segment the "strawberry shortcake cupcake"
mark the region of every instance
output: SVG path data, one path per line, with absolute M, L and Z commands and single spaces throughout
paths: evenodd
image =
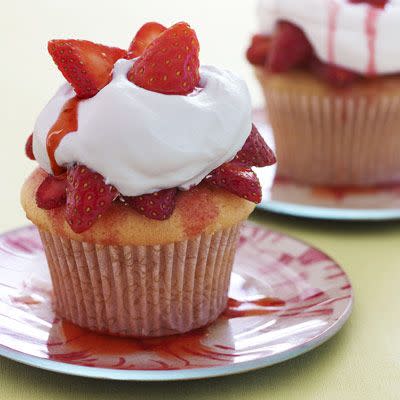
M 56 311 L 59 316 L 91 330 L 121 336 L 148 337 L 182 333 L 208 324 L 217 318 L 226 306 L 231 271 L 241 225 L 261 199 L 261 187 L 252 167 L 264 167 L 276 162 L 273 154 L 252 123 L 249 92 L 244 81 L 229 71 L 199 64 L 199 43 L 194 31 L 187 23 L 178 23 L 167 29 L 158 23 L 147 23 L 138 32 L 127 51 L 82 40 L 51 40 L 48 45 L 49 53 L 67 81 L 56 93 L 40 114 L 26 145 L 26 154 L 40 165 L 26 181 L 22 189 L 21 200 L 27 216 L 39 229 L 52 278 Z
M 400 136 L 397 131 L 400 121 L 400 60 L 396 37 L 400 27 L 400 1 L 395 0 L 260 0 L 258 11 L 261 32 L 254 36 L 246 56 L 253 66 L 265 94 L 268 116 L 275 135 L 279 175 L 303 183 L 336 186 L 365 186 L 396 183 L 400 180 Z

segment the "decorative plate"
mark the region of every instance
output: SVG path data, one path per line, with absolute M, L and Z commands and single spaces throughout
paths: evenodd
M 276 176 L 276 166 L 268 168 L 258 169 L 257 173 L 264 188 L 263 202 L 257 207 L 272 212 L 301 217 L 325 219 L 346 220 L 387 220 L 400 218 L 400 185 L 389 185 L 381 187 L 363 188 L 345 188 L 338 189 L 326 187 L 316 187 L 300 184 Z M 256 109 L 253 114 L 254 120 L 260 132 L 274 149 L 274 143 L 272 129 L 266 120 L 264 110 Z
M 243 227 L 231 282 L 229 303 L 225 312 L 214 324 L 187 334 L 155 339 L 128 339 L 95 334 L 60 319 L 54 314 L 52 307 L 52 290 L 44 254 L 38 233 L 33 225 L 0 235 L 0 355 L 36 367 L 68 374 L 107 379 L 130 380 L 175 380 L 201 378 L 232 374 L 267 366 L 295 357 L 314 348 L 330 338 L 339 330 L 350 315 L 352 304 L 352 289 L 345 272 L 327 255 L 303 242 L 256 225 L 248 223 Z

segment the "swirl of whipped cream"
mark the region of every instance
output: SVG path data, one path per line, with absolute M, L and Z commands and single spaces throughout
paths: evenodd
M 351 3 L 347 0 L 259 0 L 258 8 L 259 24 L 260 30 L 266 34 L 271 34 L 278 20 L 286 20 L 301 28 L 312 45 L 318 57 L 324 62 L 338 65 L 363 74 L 387 74 L 400 72 L 400 60 L 398 46 L 396 38 L 400 36 L 400 0 L 390 0 L 383 10 L 364 3 L 359 4 Z
M 185 190 L 198 183 L 214 169 L 233 158 L 242 147 L 250 133 L 252 120 L 250 96 L 245 82 L 231 72 L 204 65 L 200 70 L 201 88 L 186 96 L 160 94 L 143 89 L 127 80 L 127 73 L 135 61 L 121 59 L 115 64 L 112 81 L 92 98 L 80 101 L 78 108 L 78 131 L 69 133 L 62 139 L 55 153 L 55 159 L 60 166 L 67 166 L 75 162 L 83 164 L 104 176 L 107 183 L 114 185 L 123 195 L 132 196 L 155 192 L 163 189 L 175 187 Z M 46 106 L 37 119 L 34 130 L 33 148 L 35 157 L 43 169 L 51 174 L 51 168 L 46 146 L 48 132 L 57 119 L 64 104 L 76 94 L 69 84 L 64 84 Z

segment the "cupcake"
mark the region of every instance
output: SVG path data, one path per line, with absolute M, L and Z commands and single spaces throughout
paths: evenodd
M 46 255 L 53 284 L 55 309 L 59 316 L 87 329 L 108 334 L 136 337 L 150 337 L 182 333 L 212 323 L 226 307 L 230 277 L 241 225 L 261 199 L 260 184 L 252 168 L 270 165 L 276 161 L 273 154 L 252 123 L 249 93 L 244 81 L 232 73 L 215 67 L 199 65 L 199 44 L 194 30 L 186 23 L 177 23 L 168 29 L 157 23 L 147 23 L 139 30 L 127 51 L 82 40 L 51 40 L 48 45 L 49 53 L 66 80 L 40 114 L 26 145 L 26 154 L 40 165 L 26 181 L 22 189 L 21 202 L 28 218 L 38 227 Z
M 400 59 L 395 37 L 400 27 L 400 1 L 394 0 L 260 0 L 258 11 L 261 32 L 254 36 L 246 57 L 255 68 L 255 72 L 265 94 L 267 114 L 275 135 L 278 164 L 277 175 L 300 183 L 333 186 L 372 186 L 398 182 L 400 178 L 400 136 L 397 131 L 400 121 Z

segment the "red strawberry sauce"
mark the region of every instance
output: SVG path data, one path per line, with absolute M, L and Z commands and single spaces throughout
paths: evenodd
M 182 222 L 186 233 L 191 236 L 195 236 L 202 232 L 212 221 L 216 219 L 219 213 L 218 207 L 212 202 L 212 193 L 206 191 L 200 192 L 196 186 L 189 191 L 180 196 L 178 200 L 180 205 L 179 207 L 181 214 Z
M 328 28 L 329 26 L 328 37 L 328 41 L 327 45 L 328 49 L 328 62 L 330 63 L 334 63 L 335 56 L 334 51 L 334 43 L 335 33 L 337 25 L 337 18 L 339 10 L 339 6 L 337 2 L 334 0 L 330 0 L 329 7 Z
M 367 10 L 365 20 L 365 32 L 367 39 L 369 54 L 369 60 L 367 70 L 367 76 L 376 75 L 376 66 L 375 64 L 376 54 L 375 46 L 377 30 L 377 24 L 378 18 L 383 8 L 384 4 L 375 4 L 372 0 L 371 5 Z M 329 7 L 329 14 L 328 18 L 329 24 L 328 41 L 327 45 L 328 49 L 328 62 L 332 64 L 336 64 L 334 50 L 335 35 L 337 28 L 337 18 L 340 8 L 339 3 L 335 0 L 330 0 Z M 362 2 L 357 0 L 350 2 L 357 3 Z
M 55 157 L 55 152 L 62 139 L 68 134 L 77 130 L 78 128 L 78 122 L 77 111 L 80 100 L 75 96 L 66 102 L 62 109 L 60 114 L 58 118 L 49 131 L 47 137 L 47 141 L 46 145 L 48 154 L 53 172 L 55 175 L 59 175 L 66 171 L 61 167 L 57 164 Z
M 366 20 L 365 25 L 365 29 L 367 37 L 369 53 L 369 61 L 367 69 L 367 75 L 376 75 L 376 57 L 375 52 L 376 54 L 375 45 L 376 47 L 377 22 L 379 15 L 381 11 L 377 8 L 372 7 L 368 11 Z
M 62 332 L 65 342 L 69 343 L 72 347 L 83 348 L 88 348 L 95 354 L 116 354 L 130 352 L 151 351 L 157 354 L 163 355 L 168 354 L 172 357 L 177 357 L 181 356 L 182 349 L 190 349 L 193 354 L 207 352 L 210 356 L 215 355 L 219 355 L 219 353 L 209 348 L 202 343 L 208 332 L 207 326 L 184 334 L 170 336 L 159 338 L 128 338 L 98 334 L 79 327 L 65 320 L 61 321 Z M 284 301 L 279 299 L 268 297 L 252 301 L 242 301 L 230 298 L 226 309 L 220 318 L 228 319 L 273 314 L 280 311 L 285 305 Z M 50 353 L 53 345 L 50 340 L 48 344 Z M 69 361 L 64 357 L 62 361 L 67 362 Z M 54 355 L 54 359 L 58 359 L 57 355 Z

